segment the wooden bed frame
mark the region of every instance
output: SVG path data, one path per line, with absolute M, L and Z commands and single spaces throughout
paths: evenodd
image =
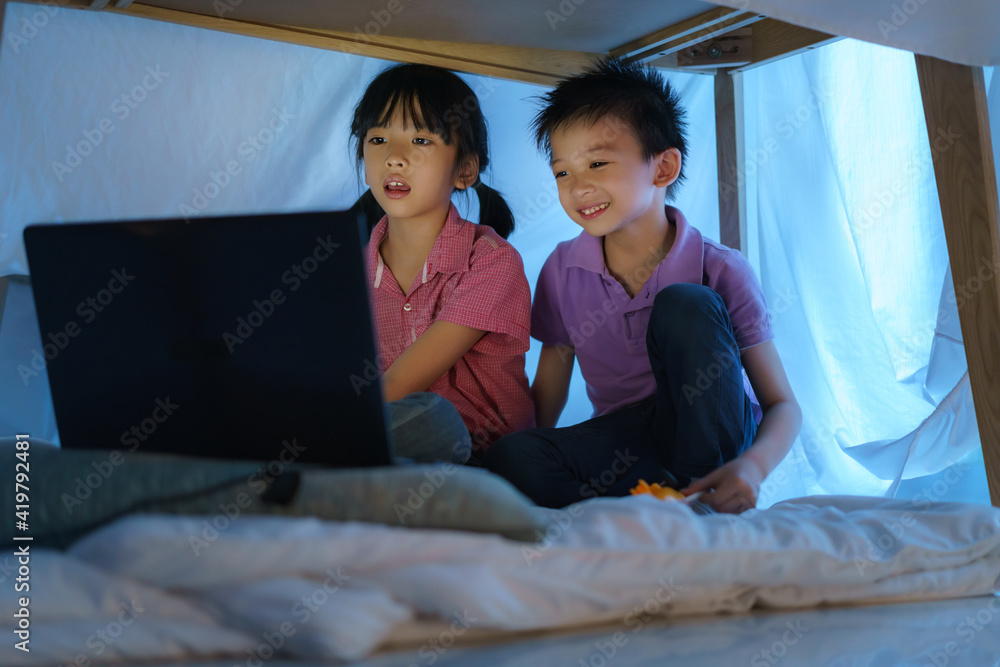
M 546 85 L 577 72 L 598 56 L 610 54 L 638 59 L 661 67 L 703 72 L 715 78 L 721 241 L 746 253 L 746 184 L 737 175 L 744 158 L 741 78 L 735 74 L 841 38 L 737 9 L 712 7 L 696 0 L 634 0 L 626 5 L 608 0 L 565 0 L 543 4 L 527 0 L 409 4 L 413 0 L 370 0 L 342 4 L 334 10 L 324 0 L 165 0 L 139 3 L 129 0 L 24 0 L 54 6 L 112 11 L 134 16 L 390 60 L 431 64 L 465 72 Z M 961 136 L 952 149 L 935 156 L 934 165 L 954 283 L 969 296 L 959 313 L 992 504 L 1000 508 L 1000 287 L 998 280 L 976 276 L 985 263 L 994 279 L 1000 258 L 1000 228 L 997 190 L 983 70 L 927 56 L 914 55 L 930 139 L 945 127 Z M 585 1 L 589 20 L 573 20 L 573 15 Z M 2 20 L 7 0 L 0 0 L 0 34 L 4 34 Z M 452 41 L 459 30 L 469 41 Z M 651 25 L 667 26 L 650 33 Z

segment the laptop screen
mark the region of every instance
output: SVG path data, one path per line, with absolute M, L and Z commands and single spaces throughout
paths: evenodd
M 355 467 L 388 464 L 391 458 L 379 380 L 369 376 L 377 361 L 361 244 L 361 220 L 352 212 L 314 212 L 191 219 L 32 225 L 24 233 L 44 352 L 62 447 L 164 452 L 229 459 L 270 460 L 294 450 L 296 461 Z

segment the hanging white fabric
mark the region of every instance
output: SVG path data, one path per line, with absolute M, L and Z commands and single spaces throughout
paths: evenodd
M 776 316 L 777 343 L 805 416 L 802 434 L 775 476 L 788 483 L 765 483 L 765 503 L 799 493 L 896 494 L 903 480 L 934 474 L 979 451 L 979 441 L 957 312 L 957 298 L 951 279 L 933 168 L 935 155 L 952 149 L 957 138 L 946 132 L 928 139 L 912 55 L 858 42 L 844 41 L 750 72 L 744 85 L 758 85 L 756 114 L 757 145 L 772 147 L 767 159 L 757 163 L 761 275 L 768 296 L 785 295 L 783 311 Z M 979 498 L 987 499 L 984 485 Z

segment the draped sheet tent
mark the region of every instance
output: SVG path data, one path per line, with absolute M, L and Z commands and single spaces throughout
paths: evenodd
M 764 489 L 767 501 L 812 492 L 898 494 L 907 479 L 939 474 L 981 448 L 992 503 L 1000 506 L 1000 294 L 995 278 L 1000 261 L 996 170 L 988 102 L 1000 97 L 1000 86 L 989 68 L 1000 63 L 1000 7 L 970 0 L 948 3 L 846 1 L 837 3 L 739 0 L 616 3 L 609 0 L 422 2 L 403 0 L 327 3 L 316 0 L 173 0 L 158 2 L 50 0 L 24 5 L 0 1 L 7 10 L 0 75 L 23 86 L 5 96 L 3 109 L 7 188 L 0 210 L 0 276 L 26 273 L 20 230 L 34 219 L 78 219 L 48 202 L 73 192 L 70 186 L 44 192 L 24 169 L 29 153 L 60 185 L 85 159 L 64 150 L 66 136 L 89 132 L 93 151 L 102 137 L 136 132 L 136 154 L 163 157 L 179 151 L 200 168 L 197 184 L 180 204 L 203 214 L 256 209 L 282 200 L 288 210 L 351 202 L 359 185 L 343 151 L 321 143 L 313 153 L 292 153 L 275 140 L 266 157 L 271 200 L 233 186 L 227 194 L 214 160 L 220 155 L 261 156 L 283 129 L 315 136 L 342 131 L 343 115 L 367 80 L 387 61 L 430 63 L 466 73 L 489 110 L 505 95 L 529 96 L 605 54 L 635 58 L 665 69 L 692 109 L 692 126 L 714 130 L 715 152 L 707 143 L 693 160 L 679 207 L 714 236 L 746 253 L 760 273 L 775 319 L 778 345 L 807 415 L 803 434 L 779 471 L 786 482 Z M 94 82 L 132 82 L 104 117 L 84 116 L 63 135 L 44 124 L 48 113 L 60 105 L 60 89 L 25 87 L 16 74 L 33 66 L 48 26 L 57 24 L 82 46 L 143 34 L 190 69 L 199 61 L 205 77 L 256 115 L 224 118 L 171 78 L 169 62 L 58 65 Z M 864 170 L 843 169 L 839 146 L 817 147 L 816 136 L 833 135 L 849 101 L 865 108 L 866 99 L 846 100 L 844 92 L 871 87 L 875 95 L 915 74 L 921 102 L 893 110 L 899 124 L 926 128 L 916 148 L 905 146 L 915 178 L 856 196 Z M 525 257 L 531 282 L 549 248 L 575 233 L 549 189 L 536 186 L 519 192 L 515 207 L 523 228 L 512 239 Z M 504 174 L 520 168 L 537 180 L 548 176 L 540 156 L 525 158 L 527 108 L 490 114 L 496 180 L 503 184 Z M 178 201 L 129 211 L 116 189 L 144 191 L 140 201 L 156 202 L 160 171 L 148 159 L 114 166 L 102 193 L 111 217 L 177 215 Z M 865 57 L 873 47 L 847 47 L 843 36 L 914 52 L 895 74 L 891 80 L 859 80 L 837 89 L 829 85 L 832 60 Z M 866 300 L 861 309 L 885 344 L 874 370 L 870 356 L 845 357 L 833 339 L 847 335 L 823 311 L 856 308 L 859 295 Z M 242 58 L 257 64 L 264 93 L 324 95 L 334 112 L 297 115 L 277 107 L 265 111 L 232 64 Z M 810 251 L 821 265 L 823 244 L 846 240 L 857 266 L 829 269 L 845 280 L 807 290 Z M 189 114 L 214 128 L 215 145 L 175 145 L 168 131 Z M 781 189 L 785 173 L 797 170 L 815 201 L 811 212 L 796 193 Z M 116 21 L 89 23 L 56 15 L 74 8 L 97 10 Z M 141 132 L 126 117 L 159 92 L 162 98 L 142 107 L 144 126 L 160 123 L 168 132 Z M 118 17 L 153 20 L 188 27 L 152 33 Z M 888 263 L 895 288 L 871 281 L 870 266 Z M 925 227 L 897 225 L 904 200 Z M 879 244 L 907 246 L 906 265 L 897 255 L 879 254 Z M 585 406 L 567 412 L 563 424 L 587 417 Z M 324 177 L 333 163 L 340 164 L 338 187 Z M 223 43 L 209 39 L 216 31 L 242 36 Z M 318 49 L 345 55 L 321 62 Z M 56 67 L 60 55 L 51 53 L 41 66 Z M 505 146 L 508 137 L 521 137 L 521 148 Z M 224 211 L 209 200 L 230 198 Z M 880 410 L 889 426 L 874 428 Z M 865 373 L 878 388 L 863 387 Z M 279 168 L 293 158 L 297 169 Z M 822 122 L 802 130 L 811 117 Z

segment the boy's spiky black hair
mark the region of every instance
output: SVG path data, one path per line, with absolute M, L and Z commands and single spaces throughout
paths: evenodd
M 646 160 L 672 147 L 679 150 L 682 157 L 680 175 L 667 190 L 667 198 L 672 198 L 677 186 L 684 180 L 684 165 L 687 157 L 686 134 L 686 113 L 681 105 L 679 96 L 656 69 L 616 58 L 603 58 L 583 73 L 563 80 L 551 91 L 541 97 L 544 106 L 533 119 L 532 127 L 538 146 L 551 157 L 550 136 L 555 129 L 581 121 L 592 124 L 608 115 L 618 117 L 631 128 L 642 148 Z

